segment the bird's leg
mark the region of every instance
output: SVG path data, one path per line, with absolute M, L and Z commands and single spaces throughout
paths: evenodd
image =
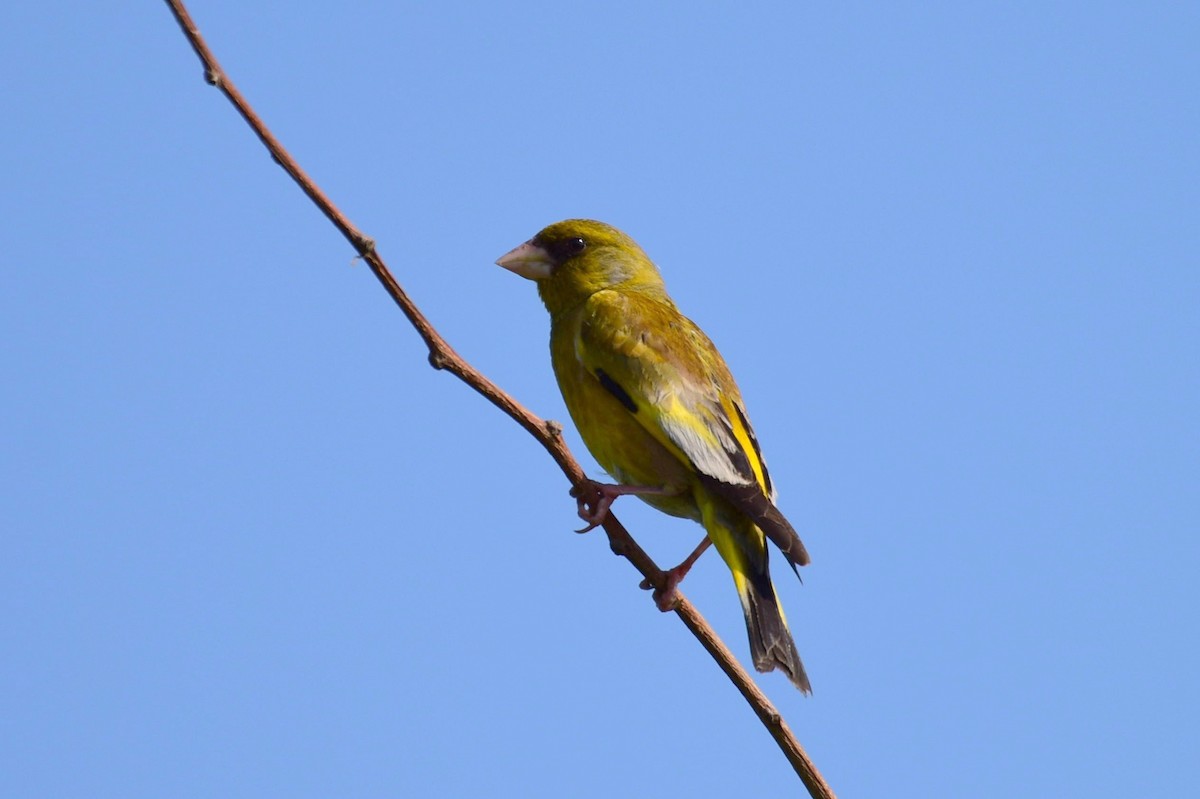
M 579 533 L 586 533 L 601 525 L 608 514 L 609 508 L 617 497 L 624 495 L 672 495 L 681 493 L 680 489 L 672 487 L 644 486 L 599 483 L 591 480 L 585 480 L 580 486 L 571 488 L 570 495 L 576 499 L 578 507 L 578 515 L 588 524 L 585 528 L 575 531 Z
M 673 609 L 677 598 L 677 587 L 698 559 L 708 548 L 712 544 L 711 540 L 706 536 L 695 549 L 686 559 L 676 566 L 663 572 L 663 585 L 661 589 L 651 585 L 648 580 L 643 580 L 641 587 L 645 589 L 654 588 L 653 598 L 658 609 L 663 612 L 667 612 Z

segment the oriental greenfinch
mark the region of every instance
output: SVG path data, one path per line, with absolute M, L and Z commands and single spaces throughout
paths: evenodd
M 594 485 L 594 494 L 581 508 L 581 515 L 595 527 L 616 495 L 634 494 L 665 513 L 702 523 L 708 537 L 688 560 L 667 573 L 668 589 L 659 606 L 669 610 L 675 584 L 710 541 L 732 573 L 745 617 L 753 663 L 759 671 L 781 670 L 801 692 L 812 691 L 769 575 L 767 538 L 774 543 L 794 570 L 810 560 L 795 530 L 775 505 L 775 491 L 738 388 L 720 353 L 700 328 L 680 312 L 668 294 L 658 269 L 633 239 L 607 224 L 575 218 L 553 224 L 499 259 L 496 263 L 534 282 L 551 319 L 550 349 L 553 369 L 568 410 L 587 448 L 618 484 Z

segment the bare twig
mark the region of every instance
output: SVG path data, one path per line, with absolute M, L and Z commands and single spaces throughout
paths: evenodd
M 206 81 L 221 90 L 267 148 L 272 156 L 355 248 L 428 346 L 431 366 L 451 372 L 526 429 L 551 455 L 574 487 L 581 487 L 587 478 L 563 440 L 559 424 L 538 418 L 459 356 L 437 332 L 397 282 L 377 252 L 373 241 L 361 233 L 337 208 L 288 153 L 225 74 L 180 0 L 165 0 L 204 67 Z M 728 676 L 749 703 L 815 799 L 834 799 L 834 795 L 778 712 L 695 607 L 678 591 L 674 612 Z M 611 512 L 602 523 L 613 552 L 628 559 L 653 586 L 665 589 L 663 573 Z

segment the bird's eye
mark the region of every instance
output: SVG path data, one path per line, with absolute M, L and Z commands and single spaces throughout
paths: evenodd
M 586 248 L 586 242 L 581 236 L 562 240 L 556 248 L 556 254 L 560 260 L 565 260 L 578 254 Z

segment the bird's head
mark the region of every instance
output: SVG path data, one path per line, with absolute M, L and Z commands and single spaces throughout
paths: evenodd
M 540 295 L 552 315 L 576 307 L 597 291 L 617 287 L 632 290 L 663 291 L 661 276 L 655 266 L 633 239 L 610 225 L 590 220 L 572 219 L 549 225 L 531 239 L 498 259 L 497 264 L 537 283 Z

